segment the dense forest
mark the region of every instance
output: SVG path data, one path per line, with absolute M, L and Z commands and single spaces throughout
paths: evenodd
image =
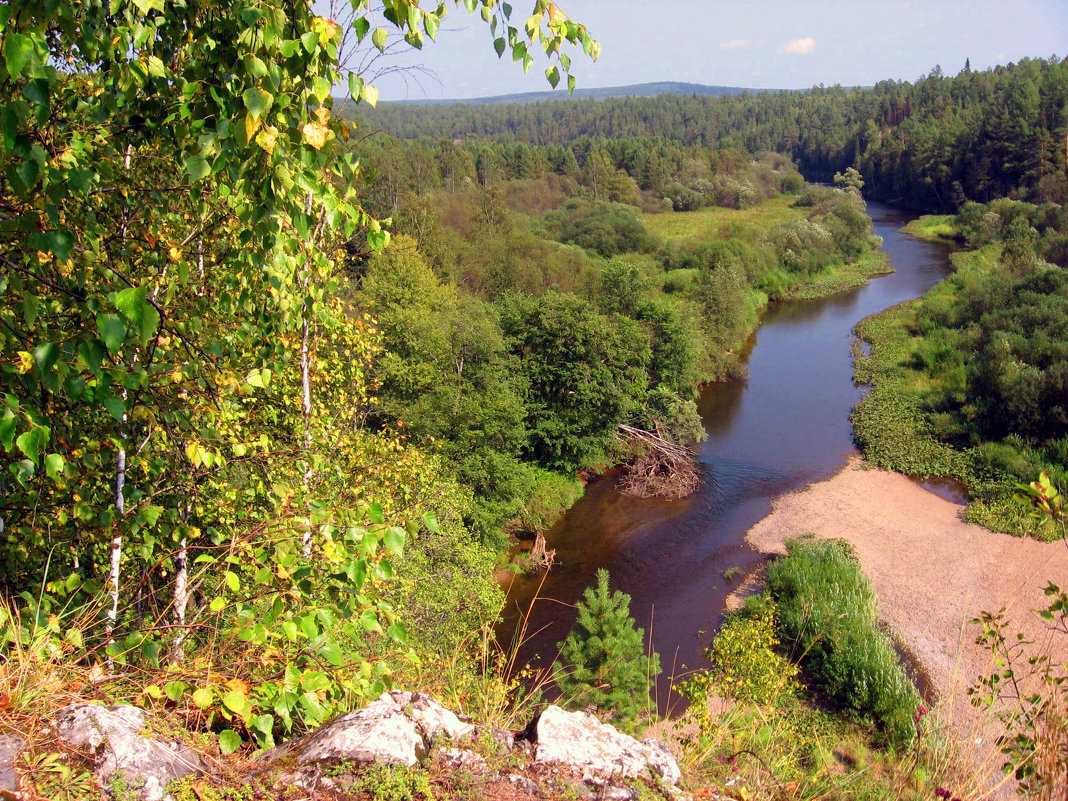
M 408 140 L 424 136 L 457 141 L 490 139 L 504 143 L 567 145 L 584 137 L 613 140 L 660 137 L 686 145 L 723 146 L 733 144 L 752 152 L 773 151 L 789 155 L 809 180 L 829 181 L 834 173 L 853 166 L 865 176 L 867 196 L 926 210 L 954 210 L 967 200 L 985 202 L 1007 196 L 1036 202 L 1059 201 L 1065 196 L 1065 138 L 1068 133 L 1068 62 L 1055 59 L 1030 59 L 980 72 L 966 67 L 955 76 L 945 75 L 940 67 L 915 82 L 881 81 L 869 90 L 819 86 L 808 91 L 715 98 L 680 95 L 486 106 L 461 105 L 426 107 L 386 104 L 358 115 L 364 128 L 380 129 Z M 638 177 L 645 189 L 661 190 L 665 175 L 655 169 Z
M 842 88 L 717 98 L 681 96 L 523 105 L 376 106 L 378 91 L 344 63 L 346 35 L 381 53 L 435 37 L 445 12 L 408 0 L 357 4 L 344 26 L 300 2 L 257 0 L 233 8 L 142 0 L 132 3 L 33 3 L 0 7 L 0 340 L 5 391 L 0 412 L 0 729 L 33 734 L 33 759 L 55 757 L 39 723 L 70 697 L 138 704 L 204 736 L 213 757 L 271 748 L 399 685 L 428 691 L 488 722 L 520 728 L 553 679 L 527 673 L 492 635 L 504 600 L 492 571 L 540 566 L 507 563 L 511 537 L 538 538 L 598 472 L 621 465 L 627 492 L 682 497 L 699 479 L 690 450 L 704 435 L 695 402 L 704 383 L 745 375 L 739 354 L 770 303 L 842 292 L 889 270 L 866 214 L 864 195 L 957 213 L 946 229 L 971 249 L 953 279 L 909 312 L 910 363 L 887 360 L 886 370 L 925 370 L 930 382 L 902 425 L 873 427 L 935 443 L 948 468 L 997 501 L 1040 469 L 1065 482 L 1065 328 L 1067 64 L 1053 59 L 846 92 Z M 784 752 L 777 774 L 819 797 L 848 797 L 855 777 L 874 796 L 894 782 L 900 797 L 929 798 L 915 693 L 876 620 L 874 596 L 848 549 L 797 547 L 771 576 L 769 595 L 748 605 L 684 691 L 700 701 L 693 763 L 720 777 L 737 765 L 704 703 L 719 692 L 745 705 L 727 739 Z M 633 725 L 659 665 L 605 574 L 586 595 L 554 676 L 564 702 Z M 542 60 L 550 83 L 571 85 L 570 61 L 600 49 L 585 27 L 541 0 L 524 25 L 508 3 L 463 1 L 524 67 Z M 827 744 L 844 737 L 887 769 L 849 774 Z M 788 664 L 780 640 L 809 655 L 800 668 Z M 23 770 L 37 798 L 48 773 Z M 812 607 L 835 626 L 812 633 Z M 332 93 L 345 84 L 352 104 L 344 112 Z M 871 369 L 873 409 L 885 386 Z M 862 406 L 856 439 L 867 445 Z

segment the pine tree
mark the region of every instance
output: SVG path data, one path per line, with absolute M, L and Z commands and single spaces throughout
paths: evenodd
M 578 616 L 575 624 L 565 641 L 559 644 L 562 667 L 558 669 L 555 679 L 566 703 L 575 706 L 592 706 L 614 712 L 622 720 L 633 720 L 647 703 L 649 690 L 649 681 L 661 672 L 657 653 L 646 656 L 644 646 L 644 630 L 637 627 L 629 612 L 630 596 L 620 591 L 609 592 L 609 571 L 602 569 L 597 571 L 597 584 L 586 589 L 578 607 Z

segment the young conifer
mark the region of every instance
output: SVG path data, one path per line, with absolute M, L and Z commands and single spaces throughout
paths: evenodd
M 643 629 L 637 628 L 629 613 L 630 596 L 620 591 L 610 592 L 608 570 L 600 569 L 597 573 L 597 584 L 586 589 L 578 607 L 578 616 L 575 624 L 565 641 L 559 644 L 561 665 L 555 679 L 566 703 L 573 706 L 591 706 L 614 712 L 621 720 L 633 720 L 647 704 L 649 696 L 649 683 L 660 671 L 658 654 L 645 654 Z

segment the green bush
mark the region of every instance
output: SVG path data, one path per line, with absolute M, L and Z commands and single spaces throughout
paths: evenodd
M 799 669 L 774 650 L 780 643 L 775 634 L 776 614 L 773 604 L 768 603 L 758 614 L 752 617 L 733 615 L 726 620 L 705 654 L 712 664 L 711 670 L 698 673 L 678 687 L 691 704 L 700 720 L 711 692 L 717 692 L 745 702 L 761 705 L 774 704 L 785 695 L 791 695 L 797 687 L 795 678 Z
M 823 541 L 803 538 L 789 541 L 787 556 L 774 562 L 767 571 L 767 587 L 779 611 L 779 628 L 784 643 L 790 646 L 816 687 L 845 709 L 874 724 L 889 744 L 901 747 L 911 741 L 915 730 L 913 717 L 921 699 L 900 665 L 890 638 L 878 628 L 876 596 L 847 543 L 836 540 Z

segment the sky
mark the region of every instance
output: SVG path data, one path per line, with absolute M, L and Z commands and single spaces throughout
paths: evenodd
M 558 6 L 572 18 L 584 23 L 604 48 L 600 59 L 593 63 L 579 51 L 573 59 L 573 73 L 582 87 L 605 87 L 657 81 L 673 81 L 752 88 L 799 89 L 820 85 L 868 86 L 884 79 L 913 81 L 940 65 L 947 76 L 958 73 L 968 58 L 974 70 L 1031 57 L 1068 56 L 1068 0 L 645 0 L 641 3 L 612 0 L 559 0 Z M 373 67 L 387 70 L 374 80 L 383 100 L 465 98 L 548 90 L 541 62 L 526 75 L 507 57 L 498 61 L 487 25 L 449 3 L 450 11 L 436 38 L 419 53 L 379 60 Z M 520 26 L 534 0 L 513 0 L 515 20 Z

